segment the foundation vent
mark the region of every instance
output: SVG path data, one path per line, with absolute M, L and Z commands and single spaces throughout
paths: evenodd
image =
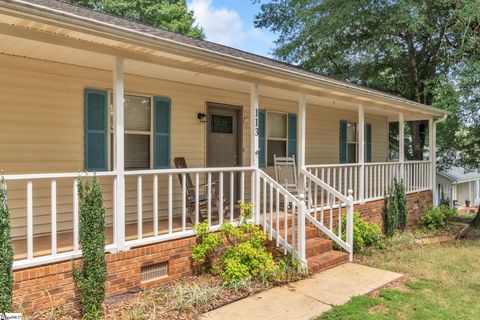
M 168 275 L 168 262 L 163 262 L 159 263 L 148 265 L 141 267 L 141 280 L 142 282 L 154 280 L 167 277 Z

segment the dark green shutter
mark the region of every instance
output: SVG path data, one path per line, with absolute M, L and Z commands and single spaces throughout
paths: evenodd
M 365 126 L 365 162 L 369 163 L 372 162 L 372 142 L 371 144 L 372 138 L 372 125 L 367 123 Z
M 297 154 L 297 115 L 295 114 L 288 114 L 288 148 L 287 146 L 288 152 L 288 157 L 296 156 Z
M 84 166 L 87 171 L 107 171 L 107 132 L 108 128 L 107 121 L 108 114 L 107 103 L 107 92 L 105 91 L 86 89 L 84 93 Z
M 153 143 L 154 147 L 154 169 L 163 169 L 170 168 L 170 163 L 171 155 L 170 157 L 171 147 L 170 143 L 171 127 L 171 101 L 169 98 L 161 97 L 154 97 L 154 139 Z
M 341 164 L 347 163 L 347 121 L 345 120 L 341 120 L 340 123 L 339 145 L 339 159 Z
M 266 167 L 266 150 L 265 146 L 266 142 L 266 114 L 265 110 L 259 110 L 258 124 L 259 144 L 259 166 L 262 167 Z

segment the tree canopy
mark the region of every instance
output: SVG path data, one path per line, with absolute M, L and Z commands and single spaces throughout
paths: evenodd
M 111 14 L 153 26 L 189 36 L 199 39 L 204 39 L 205 35 L 203 31 L 195 22 L 194 14 L 192 10 L 188 10 L 185 0 L 70 0 L 71 3 L 87 7 L 100 12 Z
M 320 73 L 401 96 L 411 100 L 445 109 L 453 113 L 445 123 L 439 126 L 438 142 L 441 158 L 446 165 L 461 162 L 464 166 L 476 167 L 480 164 L 480 2 L 476 0 L 424 0 L 420 1 L 402 0 L 252 0 L 262 4 L 255 21 L 256 27 L 269 29 L 278 34 L 273 54 L 280 59 Z M 419 121 L 408 124 L 413 138 L 425 136 L 426 124 Z M 412 141 L 412 158 L 422 157 L 423 141 Z

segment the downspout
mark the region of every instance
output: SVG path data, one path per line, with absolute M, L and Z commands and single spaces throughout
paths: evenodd
M 445 114 L 441 117 L 443 118 L 438 119 L 433 122 L 433 147 L 432 160 L 431 158 L 432 164 L 432 184 L 433 200 L 433 204 L 437 206 L 439 205 L 438 193 L 436 181 L 436 173 L 437 171 L 436 166 L 437 162 L 436 151 L 437 151 L 436 144 L 436 132 L 437 124 L 443 122 L 447 119 L 448 115 L 449 114 Z

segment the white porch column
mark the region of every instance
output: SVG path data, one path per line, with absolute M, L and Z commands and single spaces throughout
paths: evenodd
M 358 112 L 358 133 L 359 137 L 358 140 L 358 164 L 360 164 L 359 183 L 359 191 L 358 200 L 364 202 L 365 192 L 365 109 L 363 105 L 359 105 Z
M 405 173 L 405 151 L 404 147 L 405 137 L 405 126 L 404 115 L 403 113 L 399 113 L 398 118 L 399 116 L 399 156 L 398 154 L 399 159 L 398 160 L 400 164 L 400 176 L 403 181 L 404 184 L 406 180 Z
M 429 118 L 429 160 L 431 163 L 431 188 L 433 195 L 433 204 L 438 206 L 439 202 L 436 183 L 436 125 L 433 120 L 433 118 Z
M 252 194 L 254 194 L 255 204 L 254 202 L 255 223 L 258 225 L 260 222 L 260 210 L 259 206 L 260 202 L 260 176 L 258 171 L 259 169 L 259 106 L 259 90 L 257 84 L 251 84 L 250 93 L 250 107 L 251 147 L 251 165 L 256 171 L 254 176 L 255 176 L 254 190 L 251 190 Z
M 306 135 L 306 95 L 300 95 L 299 104 L 298 124 L 297 133 L 298 138 L 297 141 L 298 169 L 299 171 L 304 168 L 305 164 Z M 303 177 L 303 175 L 299 174 L 299 183 L 300 189 L 302 193 L 304 192 L 305 184 Z
M 115 206 L 115 214 L 114 218 L 115 228 L 115 240 L 118 251 L 123 251 L 125 248 L 125 187 L 124 164 L 124 85 L 123 62 L 123 57 L 116 57 L 115 62 L 113 76 L 113 102 L 115 113 L 114 120 L 114 169 L 117 173 L 116 179 Z

